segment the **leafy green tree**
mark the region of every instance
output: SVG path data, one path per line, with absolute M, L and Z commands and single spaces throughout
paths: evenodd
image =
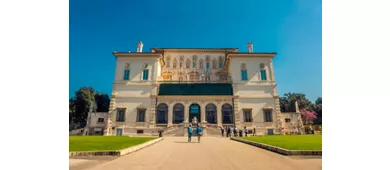
M 110 100 L 109 96 L 105 93 L 96 93 L 95 96 L 95 100 L 97 107 L 96 111 L 99 112 L 108 112 L 109 110 Z
M 294 112 L 296 111 L 295 106 L 295 102 L 298 101 L 299 110 L 300 109 L 307 109 L 310 111 L 312 111 L 310 106 L 313 104 L 307 99 L 305 94 L 299 93 L 285 93 L 284 96 L 283 96 L 279 98 L 281 109 L 282 112 Z
M 316 103 L 312 106 L 312 110 L 317 113 L 317 118 L 313 120 L 313 123 L 316 125 L 321 125 L 322 123 L 322 97 L 320 97 L 314 102 Z

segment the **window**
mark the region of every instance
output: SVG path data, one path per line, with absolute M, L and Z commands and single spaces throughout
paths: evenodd
M 118 109 L 117 113 L 117 117 L 116 121 L 119 122 L 124 122 L 125 120 L 125 109 Z
M 259 73 L 260 77 L 260 80 L 267 80 L 266 72 L 266 68 L 264 63 L 260 63 L 259 68 L 260 66 L 260 75 Z
M 247 64 L 243 63 L 241 65 L 241 80 L 248 80 L 247 73 L 246 65 Z
M 104 122 L 104 118 L 98 118 L 98 123 L 100 123 Z
M 143 76 L 142 80 L 148 80 L 148 71 L 150 70 L 146 69 L 144 70 L 143 71 Z
M 247 75 L 247 70 L 241 70 L 241 76 L 242 80 L 248 80 Z
M 129 80 L 130 70 L 125 70 L 124 73 L 124 80 Z
M 124 78 L 122 79 L 126 80 L 129 80 L 130 70 L 130 63 L 126 63 L 124 73 Z
M 207 62 L 206 65 L 206 72 L 209 72 L 210 64 L 210 62 Z
M 137 109 L 137 122 L 145 122 L 145 113 L 146 109 Z
M 261 80 L 267 80 L 266 74 L 266 70 L 260 70 Z
M 267 122 L 272 122 L 272 110 L 264 110 L 264 121 Z
M 290 118 L 286 118 L 285 121 L 286 123 L 291 122 L 291 119 Z
M 143 134 L 145 132 L 142 130 L 137 130 L 137 134 Z
M 250 109 L 245 109 L 243 110 L 244 116 L 244 122 L 252 122 L 252 110 Z

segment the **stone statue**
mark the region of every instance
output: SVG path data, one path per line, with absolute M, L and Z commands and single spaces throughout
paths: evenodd
M 192 120 L 193 125 L 194 124 L 197 124 L 197 117 L 195 116 Z
M 141 40 L 138 44 L 137 52 L 142 52 L 143 44 Z
M 248 49 L 248 52 L 251 53 L 253 52 L 253 44 L 250 42 L 249 41 L 247 45 Z

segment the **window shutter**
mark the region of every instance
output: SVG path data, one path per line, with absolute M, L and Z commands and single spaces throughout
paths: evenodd
M 247 75 L 247 70 L 241 70 L 241 74 L 242 80 L 248 80 Z
M 266 73 L 266 71 L 265 70 L 261 70 L 261 80 L 267 80 Z

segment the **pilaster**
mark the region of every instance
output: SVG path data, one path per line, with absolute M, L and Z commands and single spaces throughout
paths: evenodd
M 187 101 L 185 101 L 184 106 L 185 104 L 184 113 L 184 123 L 185 127 L 187 127 L 189 122 L 189 111 L 190 103 Z
M 217 103 L 217 110 L 216 108 L 217 112 L 217 125 L 218 127 L 222 127 L 222 104 L 219 100 Z
M 240 121 L 239 106 L 239 101 L 238 96 L 234 96 L 233 103 L 234 101 L 234 109 L 233 107 L 234 111 L 234 121 L 236 126 L 240 126 Z
M 168 127 L 171 127 L 172 125 L 173 113 L 173 109 L 174 103 L 170 101 L 169 103 L 168 110 Z
M 205 108 L 206 104 L 205 101 L 202 101 L 201 106 L 200 104 L 201 109 L 200 107 L 201 113 L 201 123 L 204 124 L 206 123 L 205 119 L 206 121 L 205 117 L 206 113 L 205 115 L 206 111 L 206 106 Z

